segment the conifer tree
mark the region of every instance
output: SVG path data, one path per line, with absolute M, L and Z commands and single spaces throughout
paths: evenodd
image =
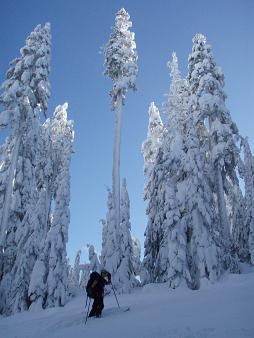
M 164 128 L 160 115 L 160 113 L 154 102 L 152 102 L 149 107 L 148 113 L 149 117 L 147 136 L 146 140 L 144 141 L 142 145 L 141 150 L 144 160 L 144 174 L 148 176 L 149 178 L 149 173 L 151 170 L 154 164 L 158 150 L 161 144 L 162 139 L 164 130 Z
M 1 282 L 1 289 L 5 295 L 5 304 L 1 311 L 7 314 L 26 309 L 31 305 L 28 298 L 28 286 L 36 255 L 40 249 L 43 230 L 40 226 L 40 219 L 44 213 L 42 209 L 43 197 L 37 190 L 35 169 L 38 152 L 39 126 L 39 116 L 41 112 L 47 113 L 47 102 L 50 95 L 48 77 L 50 69 L 50 48 L 51 44 L 50 25 L 46 24 L 43 28 L 39 24 L 26 40 L 26 45 L 20 50 L 21 56 L 12 62 L 7 73 L 7 79 L 2 86 L 3 90 L 0 97 L 1 104 L 7 109 L 1 115 L 0 120 L 10 127 L 9 146 L 9 163 L 6 171 L 7 175 L 5 179 L 4 196 L 1 213 L 1 231 L 0 246 L 4 247 L 3 264 L 4 275 Z
M 78 251 L 75 258 L 74 267 L 74 279 L 75 287 L 77 288 L 79 287 L 80 277 L 80 262 L 81 250 L 78 250 Z
M 118 291 L 123 293 L 130 292 L 131 289 L 139 284 L 135 276 L 133 262 L 133 251 L 131 234 L 130 211 L 130 204 L 129 197 L 127 189 L 126 179 L 123 179 L 121 191 L 121 212 L 120 235 L 120 263 L 116 272 L 113 276 L 113 281 L 114 285 Z
M 132 236 L 132 241 L 133 259 L 133 267 L 135 276 L 140 275 L 141 265 L 141 246 L 140 242 L 137 237 Z
M 213 232 L 214 216 L 214 207 L 211 189 L 204 174 L 204 164 L 200 152 L 200 144 L 197 135 L 196 125 L 193 116 L 190 116 L 186 124 L 186 132 L 184 141 L 185 145 L 186 153 L 183 166 L 184 172 L 182 184 L 184 185 L 184 200 L 185 210 L 182 215 L 185 220 L 185 232 L 187 247 L 186 257 L 191 279 L 190 287 L 195 289 L 200 287 L 200 283 L 203 279 L 207 279 L 213 282 L 217 280 L 221 273 L 220 256 L 220 251 L 215 241 Z
M 96 254 L 94 246 L 89 244 L 87 246 L 89 250 L 89 255 L 90 267 L 90 271 L 95 271 L 99 273 L 100 273 L 101 269 L 101 265 L 98 258 L 97 254 Z
M 107 208 L 106 220 L 101 221 L 103 226 L 102 233 L 102 241 L 101 260 L 102 268 L 108 271 L 113 275 L 115 274 L 120 263 L 120 248 L 119 241 L 117 241 L 115 221 L 115 215 L 113 201 L 113 197 L 112 193 L 110 189 L 108 189 Z
M 188 79 L 190 90 L 190 108 L 194 118 L 197 122 L 198 135 L 201 146 L 201 155 L 205 164 L 205 170 L 210 181 L 213 191 L 216 195 L 218 223 L 217 229 L 220 233 L 220 238 L 221 244 L 224 248 L 224 256 L 225 268 L 238 271 L 237 264 L 234 258 L 231 250 L 232 240 L 229 218 L 227 213 L 225 193 L 226 195 L 225 184 L 227 179 L 231 181 L 233 185 L 239 186 L 238 179 L 236 173 L 236 168 L 239 158 L 239 150 L 236 143 L 239 137 L 237 127 L 232 121 L 230 114 L 226 107 L 225 102 L 226 96 L 223 89 L 224 83 L 224 77 L 221 69 L 217 66 L 211 50 L 211 46 L 207 44 L 205 36 L 201 34 L 197 34 L 193 39 L 193 45 L 192 52 L 189 57 L 188 74 Z
M 244 172 L 245 198 L 244 197 L 245 205 L 245 213 L 244 226 L 242 231 L 238 231 L 237 238 L 236 238 L 238 245 L 243 252 L 243 255 L 246 259 L 246 247 L 249 249 L 250 261 L 254 266 L 254 161 L 253 157 L 247 138 L 243 140 L 244 160 Z
M 183 156 L 183 143 L 182 139 L 183 127 L 183 123 L 186 112 L 186 101 L 187 93 L 186 82 L 180 76 L 176 54 L 174 52 L 172 56 L 172 61 L 168 63 L 170 68 L 171 82 L 170 89 L 167 101 L 164 105 L 164 111 L 167 118 L 167 124 L 166 128 L 159 125 L 160 137 L 160 143 L 156 148 L 153 166 L 147 186 L 149 189 L 149 199 L 147 208 L 148 222 L 145 234 L 145 251 L 144 260 L 142 266 L 142 283 L 153 282 L 160 282 L 168 280 L 168 245 L 169 227 L 173 225 L 180 217 L 177 200 L 175 197 L 176 191 L 175 183 L 181 174 L 181 160 Z M 149 138 L 151 133 L 148 132 Z
M 47 294 L 47 299 L 46 304 L 49 306 L 65 305 L 67 298 L 67 263 L 66 244 L 68 240 L 68 228 L 70 220 L 69 204 L 70 202 L 70 163 L 72 151 L 74 134 L 73 129 L 73 122 L 67 119 L 67 112 L 68 104 L 66 103 L 62 106 L 58 106 L 55 111 L 52 121 L 52 136 L 53 158 L 56 174 L 56 178 L 54 195 L 55 205 L 51 227 L 47 235 L 45 248 L 47 251 L 48 259 Z
M 14 144 L 6 187 L 4 203 L 2 211 L 1 227 L 3 230 L 2 235 L 8 230 L 9 218 L 11 218 L 11 223 L 14 224 L 14 228 L 19 226 L 23 219 L 30 203 L 32 187 L 34 183 L 32 182 L 34 175 L 33 171 L 36 152 L 37 138 L 39 117 L 40 111 L 46 114 L 47 108 L 47 102 L 50 94 L 48 78 L 50 67 L 50 48 L 51 44 L 50 25 L 46 24 L 43 28 L 39 24 L 26 40 L 26 44 L 21 50 L 21 56 L 11 62 L 10 67 L 7 73 L 7 79 L 3 85 L 3 91 L 0 98 L 2 105 L 7 109 L 0 114 L 5 116 L 11 129 L 11 138 Z M 1 244 L 4 240 L 4 234 L 1 238 Z M 12 210 L 10 214 L 10 205 Z
M 69 208 L 70 196 L 70 162 L 74 135 L 73 128 L 73 122 L 67 119 L 67 111 L 68 105 L 66 102 L 64 105 L 56 107 L 53 117 L 50 123 L 50 130 L 52 146 L 51 156 L 53 168 L 54 178 L 53 196 L 55 205 L 50 222 L 49 230 L 46 237 L 43 249 L 35 264 L 29 288 L 29 297 L 33 307 L 42 307 L 61 306 L 66 303 L 68 294 L 68 269 L 67 262 L 66 245 L 68 238 L 68 228 L 70 220 Z
M 121 118 L 122 106 L 124 103 L 128 89 L 136 90 L 136 78 L 138 69 L 137 66 L 137 60 L 136 45 L 134 39 L 134 33 L 129 30 L 131 28 L 132 24 L 130 17 L 126 10 L 123 7 L 116 15 L 114 28 L 109 40 L 104 49 L 105 63 L 105 75 L 112 79 L 113 83 L 113 87 L 110 93 L 112 100 L 112 108 L 115 112 L 115 134 L 114 141 L 113 164 L 113 199 L 115 214 L 116 232 L 120 225 L 120 150 L 121 128 Z
M 155 219 L 157 210 L 160 210 L 159 201 L 159 197 L 157 196 L 159 180 L 161 176 L 161 172 L 157 170 L 159 166 L 159 159 L 161 159 L 161 155 L 160 148 L 162 140 L 164 136 L 165 129 L 162 122 L 158 108 L 155 105 L 153 101 L 148 109 L 149 119 L 147 137 L 145 141 L 143 142 L 141 150 L 144 160 L 144 173 L 146 177 L 146 180 L 144 192 L 144 199 L 148 201 L 146 212 L 148 216 L 148 223 L 145 232 L 145 254 L 141 269 L 141 275 L 142 283 L 145 284 L 154 281 L 154 265 L 158 253 L 159 247 L 158 235 L 161 224 L 159 218 Z

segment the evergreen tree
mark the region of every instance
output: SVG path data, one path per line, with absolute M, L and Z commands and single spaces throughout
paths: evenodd
M 48 258 L 47 294 L 46 306 L 64 305 L 66 303 L 67 289 L 67 262 L 66 245 L 68 238 L 68 228 L 70 220 L 69 206 L 70 200 L 70 163 L 72 151 L 74 134 L 73 129 L 73 122 L 67 119 L 67 112 L 68 104 L 66 103 L 62 106 L 58 106 L 55 111 L 52 121 L 52 141 L 53 155 L 56 177 L 54 198 L 55 202 L 55 208 L 53 214 L 53 218 L 51 227 L 47 235 L 45 246 Z
M 75 258 L 74 267 L 74 272 L 73 270 L 74 276 L 75 286 L 78 290 L 79 286 L 80 278 L 80 262 L 81 250 L 78 250 L 78 251 Z
M 48 77 L 50 69 L 50 48 L 51 44 L 50 25 L 46 24 L 43 28 L 39 24 L 26 40 L 26 44 L 21 50 L 21 57 L 11 62 L 10 67 L 7 73 L 7 79 L 3 85 L 3 91 L 0 98 L 1 103 L 6 109 L 2 114 L 5 116 L 11 129 L 11 138 L 14 144 L 6 187 L 4 203 L 2 211 L 1 227 L 3 230 L 1 240 L 2 246 L 4 241 L 4 235 L 8 229 L 9 220 L 13 225 L 14 231 L 19 226 L 23 219 L 30 203 L 33 185 L 34 172 L 33 171 L 36 152 L 39 114 L 42 110 L 46 115 L 47 107 L 47 102 L 50 95 Z M 10 206 L 12 211 L 10 214 Z
M 135 276 L 136 276 L 140 275 L 141 265 L 141 246 L 139 241 L 136 237 L 132 236 L 132 242 L 133 260 L 133 267 Z
M 130 211 L 130 204 L 128 192 L 127 190 L 126 179 L 123 179 L 121 191 L 121 212 L 120 235 L 120 263 L 115 274 L 112 276 L 114 285 L 118 291 L 123 293 L 130 292 L 131 289 L 139 284 L 135 277 L 133 263 L 133 251 L 131 234 Z
M 86 286 L 90 276 L 90 264 L 81 264 L 81 269 L 82 273 L 81 271 L 80 287 L 83 290 L 87 289 L 86 288 Z
M 128 89 L 136 90 L 136 86 L 135 82 L 138 69 L 137 66 L 137 60 L 136 45 L 134 39 L 134 34 L 129 30 L 132 25 L 129 14 L 127 13 L 125 9 L 121 9 L 116 15 L 114 28 L 109 40 L 104 49 L 105 63 L 105 75 L 112 79 L 113 83 L 113 87 L 110 93 L 112 100 L 112 108 L 115 112 L 115 134 L 114 141 L 113 164 L 113 199 L 115 214 L 116 230 L 118 231 L 120 224 L 120 149 L 121 127 L 121 116 L 122 106 L 124 103 Z
M 242 230 L 237 233 L 236 241 L 242 252 L 243 250 L 242 256 L 246 257 L 246 248 L 248 248 L 250 257 L 249 257 L 251 264 L 254 264 L 254 161 L 249 144 L 247 139 L 243 139 L 244 161 L 244 173 L 245 197 L 244 199 L 245 203 L 245 213 L 244 226 Z
M 159 166 L 158 160 L 161 156 L 160 148 L 165 129 L 161 120 L 159 110 L 152 101 L 148 111 L 149 117 L 147 136 L 146 140 L 143 142 L 141 150 L 144 158 L 144 172 L 146 177 L 146 181 L 144 195 L 144 199 L 148 201 L 146 213 L 148 216 L 148 222 L 145 233 L 145 254 L 141 269 L 141 279 L 143 284 L 151 282 L 154 280 L 153 274 L 154 264 L 159 248 L 158 234 L 160 226 L 159 219 L 155 219 L 157 210 L 161 210 L 159 208 L 157 195 L 158 189 L 157 190 L 158 181 L 161 177 L 161 172 L 156 170 Z
M 165 281 L 172 277 L 168 272 L 174 270 L 177 266 L 181 277 L 188 279 L 189 278 L 186 259 L 186 253 L 187 249 L 186 245 L 183 241 L 185 238 L 185 223 L 182 217 L 182 210 L 184 210 L 182 203 L 183 188 L 179 183 L 184 177 L 183 162 L 185 157 L 184 144 L 185 123 L 188 106 L 188 89 L 186 80 L 182 79 L 178 66 L 178 60 L 175 53 L 172 53 L 172 60 L 168 62 L 171 80 L 170 88 L 166 103 L 164 104 L 165 114 L 167 118 L 167 130 L 161 146 L 162 156 L 163 179 L 159 188 L 160 193 L 163 198 L 160 220 L 162 220 L 161 231 L 161 243 L 155 264 L 155 270 L 156 281 Z M 173 247 L 178 248 L 172 257 L 173 251 L 171 250 Z M 178 234 L 173 236 L 171 232 L 173 230 Z M 171 285 L 173 284 L 171 279 Z
M 1 281 L 1 290 L 5 295 L 4 305 L 1 311 L 7 314 L 29 308 L 30 303 L 28 296 L 28 286 L 36 255 L 40 249 L 42 230 L 40 226 L 40 219 L 43 213 L 41 204 L 44 198 L 37 191 L 35 170 L 38 151 L 39 127 L 39 118 L 40 112 L 47 112 L 47 102 L 50 95 L 48 77 L 50 69 L 50 48 L 51 42 L 50 25 L 46 24 L 43 28 L 39 24 L 26 40 L 26 45 L 20 50 L 21 56 L 12 62 L 7 73 L 7 79 L 2 86 L 3 90 L 0 97 L 1 104 L 7 109 L 1 115 L 0 121 L 4 119 L 9 126 L 11 131 L 9 138 L 10 146 L 8 151 L 9 163 L 6 172 L 4 196 L 1 213 L 1 231 L 0 246 L 4 247 L 3 264 L 4 275 Z
M 198 134 L 201 146 L 201 155 L 206 165 L 205 170 L 210 181 L 209 183 L 213 188 L 216 198 L 217 203 L 218 229 L 220 233 L 221 244 L 224 248 L 224 256 L 225 268 L 238 271 L 237 264 L 233 256 L 231 249 L 232 242 L 229 218 L 227 213 L 225 193 L 226 195 L 225 185 L 226 179 L 230 180 L 233 185 L 239 185 L 238 179 L 236 173 L 236 168 L 239 157 L 239 150 L 236 143 L 238 139 L 238 131 L 236 126 L 231 119 L 230 114 L 225 105 L 226 96 L 223 89 L 224 83 L 224 77 L 222 71 L 216 64 L 211 50 L 211 46 L 206 43 L 206 38 L 201 34 L 197 34 L 193 39 L 193 45 L 192 52 L 189 57 L 188 74 L 188 79 L 190 90 L 190 109 L 197 123 Z
M 115 274 L 120 263 L 120 244 L 117 238 L 116 234 L 119 230 L 116 229 L 115 216 L 113 201 L 113 197 L 112 193 L 110 189 L 108 189 L 107 209 L 108 209 L 106 216 L 106 220 L 102 220 L 103 229 L 102 230 L 102 241 L 101 260 L 102 268 L 108 271 L 113 275 Z
M 142 267 L 142 283 L 155 282 L 159 282 L 167 280 L 168 260 L 168 239 L 169 227 L 173 225 L 180 217 L 178 204 L 175 197 L 176 191 L 175 185 L 178 178 L 181 174 L 181 162 L 184 155 L 183 150 L 183 142 L 182 138 L 183 130 L 183 123 L 186 112 L 186 107 L 187 92 L 186 81 L 181 79 L 176 56 L 174 52 L 172 56 L 172 61 L 168 63 L 170 69 L 171 81 L 170 90 L 164 108 L 168 123 L 166 128 L 159 127 L 161 132 L 159 149 L 155 153 L 156 157 L 147 187 L 149 188 L 149 200 L 147 209 L 148 223 L 145 234 L 145 255 Z
M 90 245 L 87 245 L 89 249 L 89 255 L 90 267 L 90 271 L 95 271 L 99 273 L 100 273 L 101 269 L 101 265 L 99 261 L 96 253 L 95 250 L 94 246 L 89 244 Z
M 184 187 L 184 198 L 185 210 L 182 216 L 185 220 L 186 227 L 185 232 L 187 248 L 187 263 L 191 278 L 191 288 L 199 288 L 201 280 L 205 278 L 213 282 L 217 280 L 221 273 L 220 258 L 220 251 L 218 247 L 213 233 L 214 215 L 214 206 L 212 196 L 212 192 L 204 174 L 204 165 L 200 153 L 200 144 L 196 132 L 196 125 L 192 116 L 190 116 L 186 125 L 185 143 L 186 155 L 184 158 L 184 177 L 181 183 Z
M 54 185 L 53 189 L 54 207 L 50 221 L 49 230 L 47 234 L 43 249 L 34 267 L 33 276 L 30 282 L 29 291 L 29 296 L 32 303 L 33 301 L 33 307 L 43 307 L 60 306 L 66 303 L 67 297 L 68 279 L 66 245 L 68 238 L 68 229 L 70 218 L 69 212 L 70 190 L 70 177 L 69 170 L 73 139 L 74 135 L 73 128 L 73 122 L 67 119 L 67 111 L 68 105 L 66 102 L 64 105 L 56 107 L 52 120 L 50 123 L 51 145 L 52 150 L 51 154 L 53 169 Z M 39 269 L 41 273 L 36 273 Z
M 146 140 L 142 143 L 141 151 L 143 155 L 144 161 L 144 174 L 148 176 L 149 176 L 149 173 L 153 167 L 159 147 L 160 147 L 162 138 L 163 136 L 164 128 L 160 115 L 159 111 L 154 102 L 152 102 L 149 107 L 148 114 L 149 114 L 149 118 L 147 136 Z

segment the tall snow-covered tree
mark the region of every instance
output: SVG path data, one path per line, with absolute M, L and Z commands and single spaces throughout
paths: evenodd
M 190 116 L 186 124 L 186 131 L 184 139 L 185 149 L 186 153 L 183 160 L 183 174 L 177 185 L 177 196 L 181 206 L 180 209 L 182 213 L 181 220 L 184 224 L 184 240 L 186 247 L 186 260 L 190 278 L 187 282 L 188 286 L 192 288 L 199 288 L 201 280 L 206 279 L 212 282 L 216 281 L 220 275 L 221 271 L 220 260 L 220 251 L 213 236 L 213 226 L 214 211 L 212 193 L 211 189 L 204 174 L 204 165 L 200 153 L 200 146 L 194 118 Z M 175 276 L 172 272 L 172 266 L 178 267 L 173 263 L 171 263 L 169 274 L 169 280 L 175 287 Z M 172 249 L 169 256 L 172 261 L 176 252 L 171 255 Z M 169 249 L 171 246 L 169 241 L 169 243 Z
M 60 306 L 64 305 L 67 299 L 67 290 L 68 284 L 66 244 L 68 239 L 68 229 L 70 218 L 69 210 L 70 194 L 70 162 L 73 144 L 74 133 L 73 130 L 73 122 L 67 119 L 67 111 L 68 105 L 66 102 L 64 105 L 56 107 L 50 126 L 52 145 L 52 154 L 54 181 L 54 187 L 53 191 L 54 205 L 50 222 L 50 228 L 47 234 L 43 249 L 34 267 L 33 274 L 33 278 L 31 278 L 29 289 L 29 297 L 34 307 L 41 307 Z M 39 290 L 44 290 L 43 294 Z
M 33 185 L 33 172 L 37 141 L 39 115 L 41 111 L 46 115 L 47 107 L 47 102 L 50 94 L 48 78 L 50 67 L 50 50 L 51 44 L 50 25 L 46 24 L 43 28 L 39 24 L 26 40 L 26 45 L 20 50 L 21 56 L 10 63 L 10 67 L 7 73 L 7 79 L 2 86 L 3 90 L 0 98 L 1 104 L 7 109 L 0 114 L 4 116 L 11 129 L 11 137 L 14 143 L 6 187 L 4 203 L 2 211 L 1 226 L 3 230 L 1 238 L 1 243 L 3 243 L 5 234 L 8 229 L 9 220 L 11 217 L 11 223 L 17 227 L 18 223 L 22 222 L 29 205 L 31 197 L 31 192 Z M 10 214 L 10 206 L 12 211 Z
M 216 197 L 217 205 L 217 213 L 219 224 L 218 229 L 220 233 L 221 242 L 225 249 L 225 265 L 235 265 L 233 256 L 231 258 L 231 233 L 229 219 L 227 212 L 225 194 L 225 183 L 226 179 L 230 180 L 233 185 L 239 185 L 238 179 L 236 173 L 236 168 L 239 157 L 239 150 L 237 146 L 238 132 L 236 125 L 232 121 L 230 114 L 225 104 L 226 95 L 223 89 L 224 83 L 224 76 L 221 69 L 217 66 L 211 50 L 211 46 L 207 44 L 205 35 L 197 34 L 193 39 L 193 45 L 192 52 L 189 57 L 188 72 L 188 79 L 190 91 L 190 101 L 191 111 L 197 121 L 197 125 L 201 144 L 201 152 L 211 184 Z M 232 266 L 232 270 L 237 269 Z
M 48 267 L 49 269 L 47 279 L 47 300 L 46 302 L 48 306 L 64 305 L 66 303 L 67 289 L 67 261 L 66 244 L 68 240 L 68 230 L 70 219 L 69 205 L 70 201 L 70 162 L 73 149 L 73 141 L 74 137 L 73 122 L 67 119 L 67 112 L 68 104 L 66 103 L 63 105 L 57 107 L 54 113 L 52 121 L 52 137 L 53 159 L 56 172 L 56 184 L 54 197 L 55 205 L 51 227 L 47 235 L 45 246 L 45 249 L 48 250 Z
M 165 114 L 167 117 L 167 124 L 166 128 L 161 126 L 160 129 L 161 139 L 155 154 L 155 159 L 147 187 L 149 200 L 146 212 L 148 216 L 148 222 L 145 234 L 145 249 L 144 260 L 142 266 L 142 282 L 144 283 L 167 280 L 168 244 L 168 227 L 172 225 L 179 216 L 179 212 L 177 202 L 174 196 L 176 194 L 175 185 L 177 178 L 181 173 L 181 159 L 183 155 L 182 125 L 186 111 L 186 99 L 187 93 L 186 82 L 181 78 L 175 53 L 173 52 L 172 61 L 168 63 L 170 68 L 171 82 L 170 89 L 167 101 L 164 105 Z
M 142 144 L 141 150 L 144 160 L 144 173 L 146 177 L 146 180 L 144 192 L 144 199 L 148 201 L 148 204 L 146 212 L 148 216 L 148 223 L 145 232 L 145 255 L 141 269 L 141 279 L 143 284 L 154 281 L 153 275 L 154 263 L 159 249 L 158 232 L 158 227 L 160 229 L 159 220 L 155 219 L 157 210 L 159 210 L 157 194 L 157 187 L 159 178 L 157 174 L 157 169 L 159 166 L 159 160 L 161 157 L 161 152 L 159 153 L 160 148 L 163 137 L 164 137 L 165 129 L 162 122 L 159 111 L 152 101 L 148 110 L 149 118 L 147 136 L 146 140 Z M 160 178 L 160 171 L 158 170 Z
M 118 228 L 120 225 L 120 153 L 121 131 L 121 121 L 122 107 L 124 103 L 128 89 L 136 90 L 137 62 L 136 44 L 134 38 L 134 33 L 130 31 L 132 24 L 130 17 L 126 10 L 123 7 L 116 15 L 114 28 L 109 40 L 104 49 L 105 65 L 105 75 L 112 79 L 113 83 L 113 87 L 110 93 L 112 100 L 112 108 L 115 112 L 115 133 L 114 140 L 113 163 L 113 202 L 115 213 L 115 221 Z
M 11 129 L 9 139 L 12 146 L 7 176 L 5 180 L 4 198 L 1 213 L 1 231 L 0 246 L 4 247 L 3 263 L 6 274 L 1 281 L 1 286 L 6 296 L 3 312 L 9 313 L 26 309 L 30 306 L 27 294 L 30 276 L 33 268 L 34 258 L 40 249 L 41 237 L 42 233 L 39 227 L 41 212 L 41 206 L 42 200 L 36 189 L 36 178 L 35 171 L 38 148 L 39 128 L 39 116 L 41 112 L 47 113 L 47 102 L 50 95 L 48 77 L 50 69 L 50 50 L 51 44 L 50 25 L 46 24 L 43 28 L 39 24 L 26 40 L 26 45 L 20 50 L 21 56 L 12 62 L 7 73 L 7 80 L 3 83 L 0 101 L 6 110 L 0 114 L 0 120 L 4 119 Z

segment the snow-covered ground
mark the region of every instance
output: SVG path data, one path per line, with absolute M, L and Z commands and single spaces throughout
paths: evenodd
M 229 275 L 220 282 L 214 285 L 205 285 L 198 292 L 185 289 L 169 290 L 165 284 L 151 284 L 134 291 L 132 294 L 119 296 L 120 305 L 132 307 L 130 311 L 124 313 L 117 311 L 115 298 L 111 296 L 105 297 L 105 307 L 102 318 L 96 319 L 88 319 L 87 326 L 84 325 L 86 312 L 85 307 L 85 296 L 79 296 L 72 300 L 63 308 L 53 308 L 35 313 L 25 312 L 7 318 L 1 317 L 0 322 L 0 338 L 7 338 L 131 338 L 233 338 L 254 337 L 254 269 L 245 269 L 245 273 L 240 275 Z

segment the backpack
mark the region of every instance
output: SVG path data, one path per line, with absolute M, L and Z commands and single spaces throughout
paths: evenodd
M 87 283 L 86 288 L 87 296 L 91 298 L 94 298 L 93 289 L 92 290 L 92 285 L 95 280 L 100 278 L 100 275 L 96 272 L 92 272 L 90 275 L 90 277 Z

